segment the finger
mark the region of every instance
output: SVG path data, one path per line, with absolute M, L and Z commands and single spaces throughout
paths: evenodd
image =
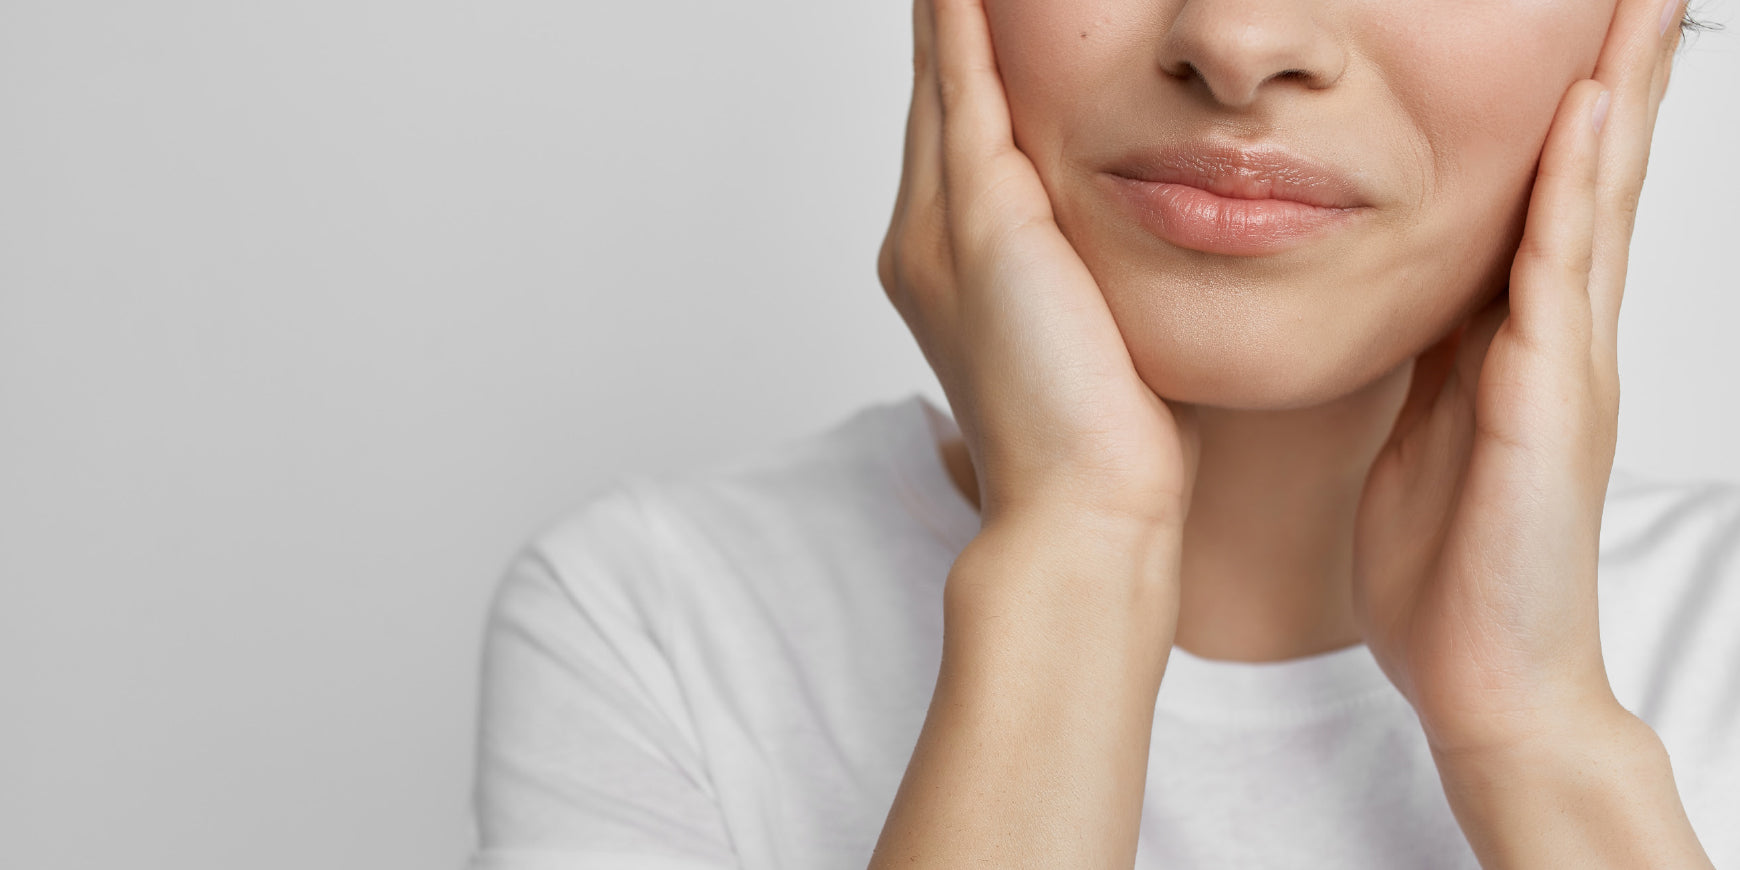
M 1597 111 L 1611 111 L 1611 96 L 1599 81 L 1584 79 L 1567 90 L 1544 144 L 1533 187 L 1522 238 L 1510 275 L 1509 304 L 1512 331 L 1523 344 L 1555 354 L 1573 347 L 1579 352 L 1578 361 L 1586 360 L 1591 333 L 1590 282 L 1596 220 L 1600 138 L 1595 126 Z
M 941 185 L 941 110 L 939 105 L 935 48 L 935 15 L 932 0 L 915 0 L 913 7 L 914 49 L 914 80 L 906 132 L 902 194 L 911 195 L 916 191 L 933 192 Z
M 1653 70 L 1649 118 L 1652 128 L 1657 118 L 1661 102 L 1664 98 L 1675 62 L 1684 39 L 1684 13 L 1683 0 L 1677 0 L 1668 6 L 1663 20 L 1668 22 L 1668 28 L 1662 36 L 1660 59 Z
M 894 211 L 894 224 L 902 222 L 914 200 L 933 197 L 941 182 L 940 109 L 938 105 L 934 48 L 934 13 L 931 0 L 913 0 L 913 83 L 904 137 L 902 169 Z
M 943 228 L 941 119 L 937 96 L 934 38 L 934 13 L 932 0 L 913 0 L 913 84 L 905 132 L 901 176 L 890 224 L 877 255 L 878 276 L 891 302 L 920 337 L 921 348 L 924 344 L 920 322 L 924 318 L 920 296 L 936 288 L 915 285 L 907 278 L 914 274 L 933 274 L 947 259 L 947 235 Z
M 1011 122 L 1002 83 L 997 71 L 983 0 L 932 0 L 935 6 L 935 37 L 939 98 L 943 130 L 943 162 L 944 186 L 955 190 L 958 182 L 976 190 L 973 175 L 996 163 L 997 158 L 1014 149 Z
M 1509 324 L 1511 329 L 1516 330 L 1512 302 L 1512 294 L 1500 295 L 1470 318 L 1463 332 L 1450 379 L 1445 394 L 1461 406 L 1473 408 L 1476 402 L 1480 379 L 1487 364 L 1488 352 L 1500 329 Z
M 1435 404 L 1451 371 L 1461 339 L 1468 326 L 1464 321 L 1415 359 L 1408 392 L 1402 408 L 1398 413 L 1391 430 L 1391 441 L 1401 441 L 1407 439 Z
M 1616 128 L 1633 121 L 1646 121 L 1643 127 L 1652 126 L 1656 86 L 1663 67 L 1671 67 L 1672 53 L 1679 40 L 1679 30 L 1670 24 L 1683 10 L 1683 0 L 1619 0 L 1592 77 L 1600 81 L 1614 92 L 1612 110 Z M 1633 168 L 1639 176 L 1646 162 L 1648 140 L 1627 144 L 1644 147 L 1610 148 L 1603 159 L 1604 165 Z M 1665 32 L 1661 29 L 1664 20 L 1670 22 Z
M 1629 259 L 1629 248 L 1649 157 L 1657 115 L 1681 32 L 1673 23 L 1683 18 L 1684 0 L 1620 0 L 1593 76 L 1613 90 L 1612 103 L 1600 160 L 1596 247 L 1591 270 L 1590 293 L 1594 319 L 1592 345 L 1598 357 L 1613 355 L 1616 344 L 1616 329 Z M 1664 18 L 1668 23 L 1665 34 L 1662 29 Z

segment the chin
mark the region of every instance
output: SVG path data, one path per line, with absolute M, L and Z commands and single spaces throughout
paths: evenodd
M 1323 336 L 1293 335 L 1268 335 L 1261 339 L 1207 336 L 1181 331 L 1148 331 L 1139 336 L 1125 336 L 1137 374 L 1154 393 L 1167 401 L 1245 411 L 1281 411 L 1323 406 L 1363 392 L 1410 358 L 1405 349 L 1362 347 L 1346 343 L 1326 347 Z
M 1427 264 L 1404 270 L 1376 267 L 1329 270 L 1254 261 L 1238 263 L 1243 275 L 1219 261 L 1172 264 L 1157 277 L 1146 263 L 1139 268 L 1126 258 L 1089 261 L 1098 264 L 1102 291 L 1140 379 L 1164 400 L 1232 410 L 1289 411 L 1371 398 L 1373 390 L 1390 394 L 1382 382 L 1431 346 L 1497 289 Z M 1263 268 L 1283 274 L 1250 274 Z

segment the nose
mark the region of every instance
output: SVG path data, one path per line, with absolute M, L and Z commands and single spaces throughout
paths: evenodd
M 1229 108 L 1249 108 L 1263 94 L 1280 87 L 1328 88 L 1340 78 L 1347 63 L 1346 52 L 1319 20 L 1323 5 L 1305 0 L 1184 0 L 1162 46 L 1161 67 L 1167 73 L 1194 86 L 1198 79 L 1213 100 Z

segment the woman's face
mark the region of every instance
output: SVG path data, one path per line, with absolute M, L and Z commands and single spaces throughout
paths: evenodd
M 1522 226 L 1536 162 L 1561 96 L 1573 82 L 1592 75 L 1616 0 L 1127 0 L 987 0 L 987 12 L 1019 148 L 1035 163 L 1062 229 L 1099 282 L 1143 380 L 1163 398 L 1224 407 L 1278 409 L 1319 404 L 1356 391 L 1424 350 L 1504 287 Z M 1245 149 L 1282 148 L 1324 165 L 1351 182 L 1362 208 L 1293 247 L 1253 255 L 1205 252 L 1149 232 L 1133 216 L 1115 174 L 1132 152 L 1205 145 Z

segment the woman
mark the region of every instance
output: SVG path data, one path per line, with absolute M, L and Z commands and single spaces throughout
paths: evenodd
M 1612 472 L 1618 397 L 1615 327 L 1649 141 L 1681 30 L 1681 0 L 1444 4 L 1227 0 L 920 0 L 915 7 L 915 79 L 901 187 L 878 263 L 880 279 L 944 385 L 952 417 L 918 397 L 868 408 L 827 431 L 679 479 L 625 476 L 524 548 L 498 591 L 487 648 L 478 787 L 479 868 L 1200 867 L 1740 866 L 1740 645 L 1740 486 L 1653 484 Z

